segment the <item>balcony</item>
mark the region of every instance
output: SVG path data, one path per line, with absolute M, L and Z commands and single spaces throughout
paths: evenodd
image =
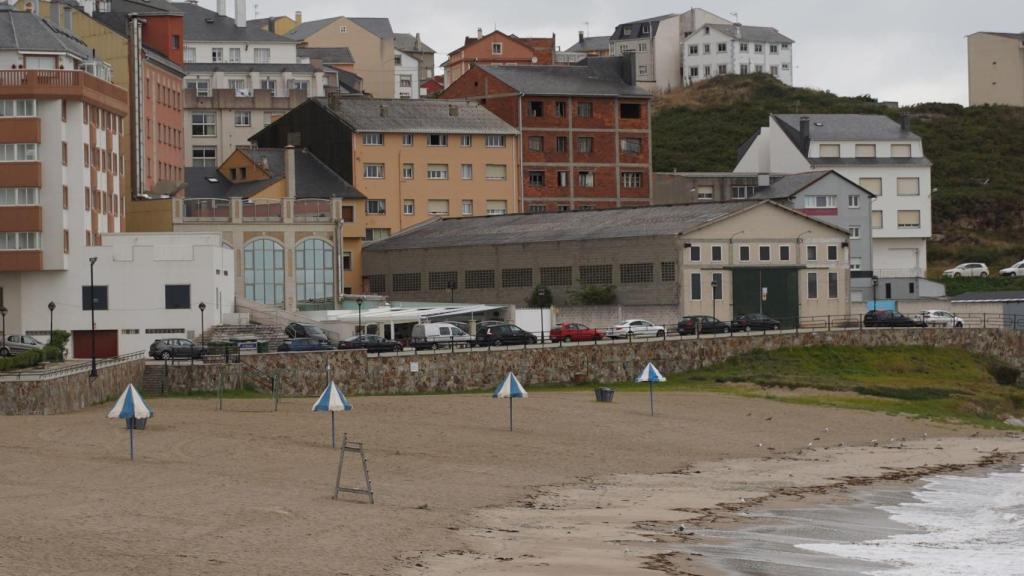
M 252 110 L 290 110 L 305 101 L 309 97 L 305 90 L 292 90 L 285 96 L 277 96 L 269 90 L 261 89 L 249 90 L 245 92 L 237 92 L 233 89 L 212 89 L 209 96 L 199 96 L 193 91 L 189 90 L 185 91 L 185 108 L 199 110 L 231 109 Z
M 258 199 L 246 200 L 239 198 L 190 198 L 188 199 L 175 199 L 173 206 L 173 220 L 175 224 L 206 223 L 218 222 L 225 223 L 286 223 L 330 224 L 337 219 L 344 219 L 346 226 L 352 226 L 353 206 L 343 206 L 341 199 Z
M 227 222 L 231 220 L 231 201 L 228 199 L 185 199 L 181 201 L 181 219 L 186 222 Z
M 0 206 L 0 232 L 42 232 L 42 207 L 36 205 L 34 206 Z
M 128 95 L 126 90 L 82 71 L 72 70 L 0 70 L 0 98 L 65 98 L 75 100 L 82 100 L 120 114 L 128 114 Z

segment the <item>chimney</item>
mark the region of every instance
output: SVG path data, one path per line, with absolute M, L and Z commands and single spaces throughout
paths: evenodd
M 457 117 L 459 114 L 458 108 L 455 104 L 450 104 L 449 107 L 449 116 L 452 117 Z
M 803 116 L 800 119 L 800 133 L 801 141 L 805 151 L 809 148 L 810 136 L 810 121 L 809 117 Z
M 245 28 L 247 23 L 246 14 L 246 0 L 235 0 L 235 19 L 236 27 L 241 28 Z
M 900 117 L 900 122 L 901 130 L 905 132 L 909 132 L 911 128 L 911 123 L 909 114 L 902 114 Z
M 300 11 L 296 11 L 294 17 L 295 24 L 298 25 L 302 23 L 302 12 Z
M 415 35 L 415 48 L 416 50 L 420 50 L 422 45 L 421 43 L 420 34 L 418 31 Z
M 583 31 L 579 31 L 578 34 L 579 39 L 579 43 L 581 43 L 582 44 L 584 40 L 584 33 Z
M 295 153 L 295 147 L 291 145 L 285 146 L 285 175 L 287 190 L 287 197 L 294 199 L 296 195 Z
M 226 4 L 227 0 L 217 0 L 217 14 L 221 16 L 226 16 Z
M 380 117 L 386 117 L 387 115 L 387 109 L 385 105 L 381 104 L 379 109 L 379 113 Z
M 477 31 L 477 40 L 482 39 L 483 35 L 482 32 L 482 28 L 478 28 Z

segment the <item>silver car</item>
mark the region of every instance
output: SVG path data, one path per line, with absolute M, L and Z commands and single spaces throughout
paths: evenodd
M 8 335 L 0 350 L 0 355 L 5 356 L 16 355 L 29 350 L 41 349 L 45 346 L 33 337 L 26 335 Z
M 627 338 L 662 337 L 666 335 L 665 327 L 642 319 L 630 319 L 615 325 L 605 333 L 608 337 L 613 339 L 622 338 Z
M 950 312 L 942 310 L 925 310 L 920 314 L 920 318 L 930 327 L 939 327 L 960 328 L 964 327 L 964 320 Z

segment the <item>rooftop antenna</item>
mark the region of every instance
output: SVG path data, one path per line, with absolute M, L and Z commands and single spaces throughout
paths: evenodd
M 587 37 L 590 37 L 590 24 L 587 20 L 587 22 L 584 22 L 585 28 L 587 33 Z
M 259 4 L 254 4 L 254 19 L 258 19 L 259 17 Z
M 734 21 L 735 23 L 739 23 L 739 17 L 738 12 L 730 12 L 730 15 L 734 17 Z

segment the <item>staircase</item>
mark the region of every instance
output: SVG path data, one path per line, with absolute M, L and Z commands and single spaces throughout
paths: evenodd
M 142 397 L 160 395 L 166 391 L 163 387 L 163 377 L 164 365 L 162 364 L 147 364 L 144 369 L 143 379 L 140 393 L 144 396 Z
M 258 340 L 268 342 L 268 351 L 276 351 L 279 345 L 288 338 L 282 327 L 254 324 L 245 325 L 222 325 L 213 327 L 204 334 L 206 343 L 217 341 L 230 341 L 234 338 L 241 337 L 254 337 Z

